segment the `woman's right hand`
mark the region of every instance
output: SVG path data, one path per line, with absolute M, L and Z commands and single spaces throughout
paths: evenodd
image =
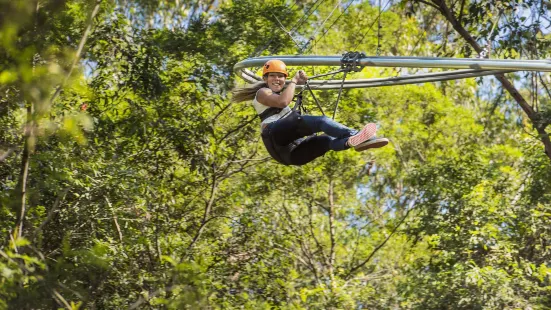
M 292 82 L 294 82 L 298 85 L 302 85 L 306 83 L 307 79 L 308 79 L 306 74 L 303 70 L 299 70 L 292 79 Z

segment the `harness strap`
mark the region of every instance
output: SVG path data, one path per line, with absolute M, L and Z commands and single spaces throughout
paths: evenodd
M 300 93 L 296 95 L 296 102 L 293 108 L 292 107 L 292 111 L 299 113 L 297 114 L 302 114 L 303 110 L 306 114 L 306 111 L 303 105 L 302 104 L 302 93 Z
M 263 121 L 268 118 L 279 113 L 284 109 L 281 108 L 271 107 L 267 109 L 257 116 L 259 116 L 261 120 L 262 121 Z

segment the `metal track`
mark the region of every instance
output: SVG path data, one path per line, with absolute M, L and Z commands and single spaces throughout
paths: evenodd
M 412 84 L 441 81 L 476 77 L 518 71 L 538 71 L 551 72 L 551 60 L 509 60 L 450 58 L 426 57 L 391 57 L 381 56 L 379 57 L 363 57 L 359 62 L 360 66 L 375 67 L 435 68 L 450 69 L 467 69 L 424 74 L 388 78 L 368 79 L 349 79 L 344 82 L 343 88 L 361 88 Z M 262 81 L 261 77 L 247 68 L 261 67 L 268 59 L 279 59 L 283 61 L 289 66 L 341 66 L 341 56 L 300 56 L 270 56 L 251 58 L 237 63 L 234 67 L 234 71 L 247 82 L 252 83 Z M 340 89 L 342 80 L 312 80 L 308 82 L 312 89 Z

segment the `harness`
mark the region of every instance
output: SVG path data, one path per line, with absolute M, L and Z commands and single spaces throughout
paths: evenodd
M 267 109 L 257 116 L 259 116 L 261 120 L 262 121 L 263 121 L 270 117 L 279 113 L 284 109 L 281 108 L 271 107 Z
M 276 144 L 271 133 L 270 124 L 262 130 L 261 136 L 268 153 L 277 161 L 285 165 L 291 165 L 291 154 L 293 151 L 305 138 L 298 139 L 287 145 L 280 145 Z M 351 71 L 360 72 L 363 67 L 360 63 L 360 59 L 366 55 L 358 52 L 350 52 L 343 54 L 341 61 L 341 69 L 328 73 L 318 75 L 311 77 L 311 79 L 329 75 L 334 75 L 343 71 L 344 74 L 336 103 L 334 109 L 332 118 L 334 119 L 337 110 L 347 73 Z M 291 115 L 286 117 L 297 117 L 300 122 L 302 114 L 309 114 L 302 102 L 303 91 L 307 89 L 311 95 L 322 114 L 325 116 L 324 110 L 316 97 L 307 81 L 304 88 L 295 96 L 296 100 L 294 107 L 291 110 Z M 258 115 L 262 122 L 269 117 L 278 114 L 283 110 L 282 108 L 270 107 Z M 311 135 L 315 136 L 316 134 Z
M 291 165 L 291 154 L 294 149 L 298 146 L 303 139 L 296 140 L 287 145 L 280 145 L 276 144 L 272 135 L 270 125 L 263 129 L 261 133 L 261 137 L 266 148 L 271 157 L 280 163 L 286 165 Z M 290 113 L 292 114 L 286 117 L 300 117 L 302 110 L 306 111 L 302 105 L 302 94 L 297 95 L 297 96 L 296 102 Z M 280 108 L 271 107 L 266 110 L 257 116 L 263 121 L 269 117 L 279 113 L 284 109 Z

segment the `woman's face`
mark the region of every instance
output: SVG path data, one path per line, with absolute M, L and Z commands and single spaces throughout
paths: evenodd
M 274 92 L 278 92 L 282 91 L 283 87 L 284 87 L 286 78 L 285 74 L 279 73 L 268 73 L 266 77 L 264 77 L 264 80 L 270 89 Z

